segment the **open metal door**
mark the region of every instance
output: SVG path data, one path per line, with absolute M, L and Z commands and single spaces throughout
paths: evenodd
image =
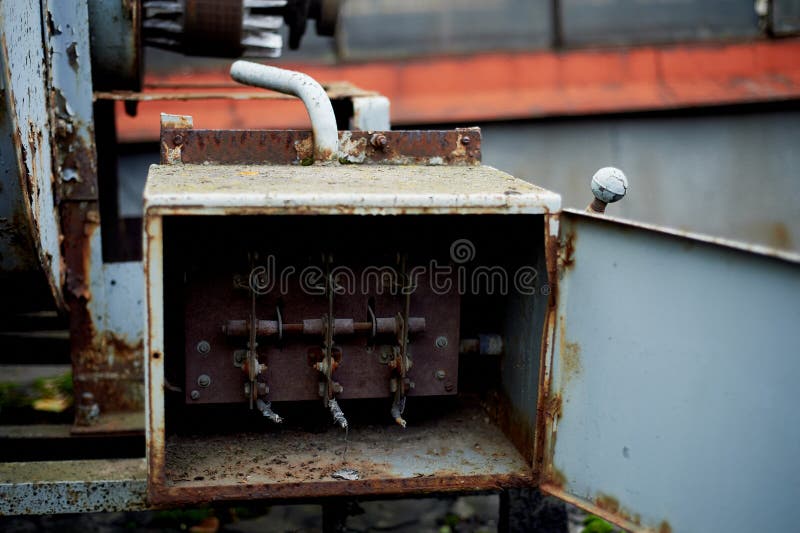
M 631 530 L 710 532 L 796 531 L 800 526 L 797 504 L 800 500 L 800 262 L 798 257 L 576 212 L 564 212 L 561 217 L 561 248 L 557 310 L 551 353 L 546 363 L 547 404 L 545 409 L 543 490 L 587 509 Z

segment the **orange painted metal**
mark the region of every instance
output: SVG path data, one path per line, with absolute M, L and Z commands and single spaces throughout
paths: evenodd
M 286 67 L 305 72 L 323 83 L 344 80 L 362 88 L 377 92 L 390 98 L 392 124 L 472 123 L 484 121 L 655 110 L 800 99 L 800 38 L 723 44 L 702 44 L 628 48 L 509 53 L 334 65 L 297 64 Z M 234 84 L 224 70 L 149 76 L 145 78 L 145 92 L 166 93 L 207 90 L 215 94 L 216 99 L 180 101 L 140 101 L 136 118 L 125 115 L 122 102 L 117 103 L 119 138 L 124 141 L 156 141 L 159 137 L 159 112 L 195 116 L 197 127 L 211 129 L 308 128 L 308 118 L 300 101 L 236 99 L 236 91 L 250 90 Z M 220 94 L 220 88 L 230 92 L 230 99 Z

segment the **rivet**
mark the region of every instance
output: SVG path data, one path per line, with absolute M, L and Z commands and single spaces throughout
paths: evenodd
M 196 401 L 197 400 L 200 398 L 200 392 L 197 390 L 192 390 L 190 393 L 190 395 L 191 399 Z
M 468 136 L 463 136 L 461 139 L 461 143 L 466 146 L 470 144 L 471 142 L 471 138 Z
M 448 340 L 446 336 L 440 336 L 435 339 L 435 346 L 438 348 L 443 348 L 447 347 L 448 343 Z
M 178 134 L 173 137 L 173 141 L 174 145 L 178 146 L 182 144 L 183 144 L 184 140 L 182 136 L 183 135 Z
M 197 352 L 204 355 L 209 353 L 211 349 L 210 343 L 206 340 L 202 340 L 197 343 L 196 348 Z
M 198 377 L 197 382 L 199 386 L 204 388 L 209 386 L 211 383 L 211 377 L 205 374 L 203 374 Z
M 440 369 L 435 372 L 435 377 L 439 380 L 444 380 L 445 376 L 446 378 L 446 373 L 444 370 Z

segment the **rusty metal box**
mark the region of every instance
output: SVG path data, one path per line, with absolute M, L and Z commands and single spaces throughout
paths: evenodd
M 148 299 L 147 354 L 149 497 L 152 503 L 226 499 L 315 497 L 343 494 L 397 494 L 426 491 L 483 490 L 532 483 L 536 458 L 535 431 L 543 335 L 550 298 L 547 249 L 555 245 L 560 197 L 488 166 L 461 163 L 428 165 L 366 164 L 362 165 L 166 164 L 151 167 L 145 193 L 145 267 Z M 337 320 L 330 336 L 383 326 L 391 339 L 406 317 L 409 353 L 414 355 L 399 384 L 408 400 L 402 427 L 395 422 L 391 361 L 395 358 L 387 341 L 343 340 L 333 380 L 318 382 L 335 384 L 336 397 L 349 420 L 346 431 L 334 426 L 318 395 L 313 349 L 321 349 L 327 302 L 323 286 L 330 276 L 302 288 L 302 271 L 315 265 L 319 273 L 332 265 L 347 267 L 361 282 L 367 269 L 390 264 L 416 274 L 411 295 L 371 293 L 336 281 Z M 257 331 L 265 377 L 249 383 L 241 370 Z M 258 388 L 284 423 L 277 426 L 246 407 L 255 394 L 248 383 Z M 275 283 L 255 297 L 253 271 L 260 271 L 262 287 Z M 318 340 L 289 338 L 304 331 Z M 357 295 L 348 299 L 343 292 L 351 287 Z

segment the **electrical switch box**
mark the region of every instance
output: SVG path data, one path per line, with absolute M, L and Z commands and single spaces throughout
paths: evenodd
M 560 196 L 479 163 L 479 130 L 440 133 L 439 143 L 419 142 L 420 132 L 384 132 L 398 151 L 356 164 L 301 165 L 238 159 L 207 147 L 210 136 L 237 149 L 250 141 L 235 132 L 211 133 L 185 129 L 177 149 L 168 130 L 161 139 L 171 157 L 150 169 L 145 194 L 145 266 L 148 296 L 148 438 L 150 499 L 154 502 L 263 497 L 312 497 L 339 494 L 405 493 L 426 490 L 479 490 L 531 483 L 537 450 L 535 431 L 541 359 L 553 268 L 547 252 L 556 238 Z

